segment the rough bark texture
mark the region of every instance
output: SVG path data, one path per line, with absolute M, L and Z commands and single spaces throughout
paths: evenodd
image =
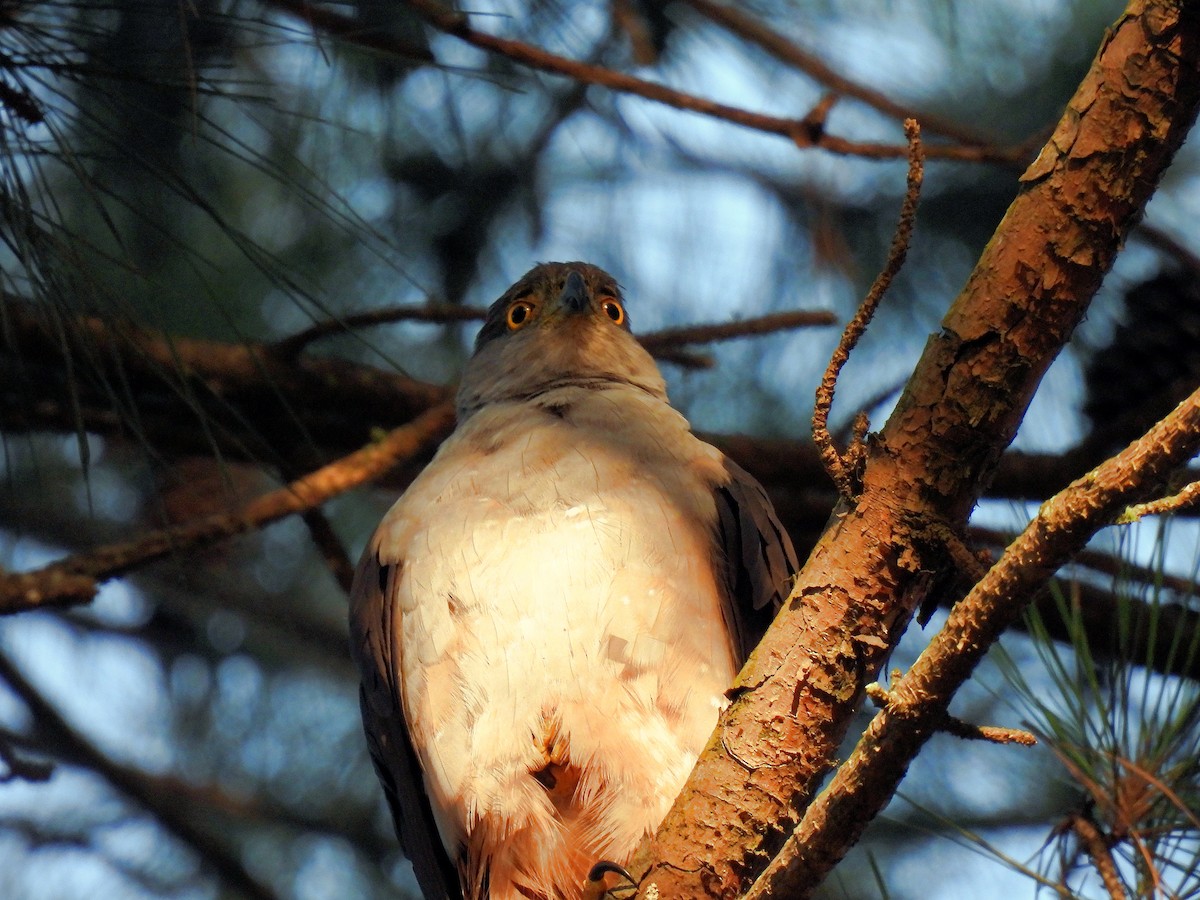
M 951 611 L 944 627 L 889 694 L 886 709 L 873 719 L 851 756 L 838 770 L 831 783 L 810 806 L 794 835 L 745 900 L 779 897 L 799 900 L 812 892 L 886 804 L 924 743 L 940 728 L 954 693 L 970 676 L 987 651 L 1059 567 L 1080 551 L 1099 528 L 1111 523 L 1200 449 L 1200 388 L 1148 434 L 1043 504 L 1036 517 L 1006 550 L 1004 555 Z M 1108 885 L 1112 860 L 1088 848 L 1090 858 Z
M 861 495 L 853 509 L 844 510 L 813 551 L 786 607 L 739 677 L 733 698 L 696 769 L 656 837 L 638 856 L 643 891 L 653 883 L 663 898 L 734 897 L 743 892 L 798 821 L 830 766 L 859 699 L 924 597 L 949 586 L 947 541 L 959 532 L 1016 429 L 1040 379 L 1075 327 L 1133 223 L 1193 121 L 1200 92 L 1197 46 L 1200 7 L 1179 2 L 1134 2 L 1114 26 L 1046 148 L 1022 178 L 1024 186 L 921 359 L 895 412 L 870 448 Z

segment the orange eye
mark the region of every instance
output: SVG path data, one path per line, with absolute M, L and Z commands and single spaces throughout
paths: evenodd
M 602 301 L 602 308 L 606 315 L 617 325 L 622 325 L 625 320 L 625 312 L 623 307 L 620 302 L 615 299 L 610 297 Z
M 525 326 L 532 319 L 534 308 L 532 304 L 524 301 L 518 301 L 510 305 L 507 312 L 507 323 L 509 330 L 517 330 Z

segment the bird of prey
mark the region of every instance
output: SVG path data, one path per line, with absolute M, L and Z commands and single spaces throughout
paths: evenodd
M 777 608 L 797 567 L 793 548 L 760 484 L 716 449 L 693 435 L 685 418 L 671 407 L 656 363 L 631 334 L 625 303 L 615 279 L 594 265 L 572 262 L 537 265 L 490 307 L 457 393 L 457 428 L 381 522 L 359 563 L 351 603 L 352 649 L 362 673 L 362 712 L 370 750 L 396 821 L 398 834 L 427 899 L 555 900 L 579 897 L 588 870 L 599 860 L 625 863 L 640 840 L 659 826 L 712 730 L 736 672 Z

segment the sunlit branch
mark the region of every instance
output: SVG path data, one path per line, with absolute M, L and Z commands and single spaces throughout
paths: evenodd
M 903 265 L 911 238 L 923 175 L 924 150 L 921 142 L 919 125 L 914 119 L 907 119 L 904 125 L 909 141 L 909 166 L 905 197 L 886 263 L 872 285 L 853 318 L 846 326 L 816 391 L 812 425 L 813 438 L 826 469 L 843 499 L 850 500 L 856 492 L 853 473 L 848 462 L 851 454 L 844 456 L 838 451 L 827 426 L 838 378 L 851 353 L 864 333 L 892 281 Z M 856 434 L 866 430 L 856 426 Z
M 428 410 L 410 423 L 396 429 L 377 442 L 305 476 L 280 489 L 252 500 L 233 513 L 212 515 L 178 527 L 153 532 L 133 540 L 74 555 L 33 572 L 7 574 L 0 579 L 0 615 L 46 606 L 87 602 L 101 582 L 173 553 L 201 547 L 257 528 L 287 516 L 318 507 L 327 500 L 368 481 L 443 439 L 453 426 L 454 414 L 450 403 L 443 403 Z M 91 595 L 83 588 L 87 579 L 92 580 Z
M 889 693 L 887 707 L 874 718 L 852 755 L 838 770 L 829 786 L 815 799 L 783 849 L 755 883 L 746 900 L 759 900 L 798 885 L 816 885 L 847 849 L 847 831 L 857 833 L 887 802 L 909 765 L 946 713 L 951 699 L 987 651 L 1051 577 L 1103 527 L 1114 522 L 1130 502 L 1156 488 L 1169 473 L 1200 450 L 1200 393 L 1199 389 L 1142 438 L 1043 504 L 1036 516 L 977 585 L 953 607 L 942 630 Z
M 1001 726 L 983 726 L 970 723 L 946 713 L 937 724 L 937 730 L 965 740 L 977 740 L 1000 744 L 1017 744 L 1023 746 L 1035 746 L 1038 742 L 1036 736 L 1026 730 Z M 891 693 L 877 682 L 867 685 L 865 694 L 878 709 L 887 709 Z M 900 678 L 899 672 L 893 677 Z
M 1175 513 L 1195 508 L 1200 501 L 1200 481 L 1194 481 L 1173 495 L 1146 502 L 1129 507 L 1121 517 L 1121 523 L 1130 523 L 1146 516 Z

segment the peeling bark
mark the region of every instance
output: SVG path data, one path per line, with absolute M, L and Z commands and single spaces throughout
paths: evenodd
M 1137 0 L 1115 24 L 1048 144 L 1022 178 L 1023 188 L 927 347 L 894 413 L 870 446 L 862 494 L 854 508 L 841 510 L 803 568 L 789 602 L 739 676 L 732 699 L 687 785 L 656 836 L 636 857 L 643 889 L 654 883 L 663 898 L 732 897 L 742 893 L 791 832 L 830 767 L 866 684 L 880 668 L 921 601 L 952 582 L 944 536 L 960 531 L 1009 443 L 1042 376 L 1076 326 L 1112 260 L 1194 120 L 1200 95 L 1200 7 L 1194 4 Z M 862 823 L 843 823 L 848 833 Z

